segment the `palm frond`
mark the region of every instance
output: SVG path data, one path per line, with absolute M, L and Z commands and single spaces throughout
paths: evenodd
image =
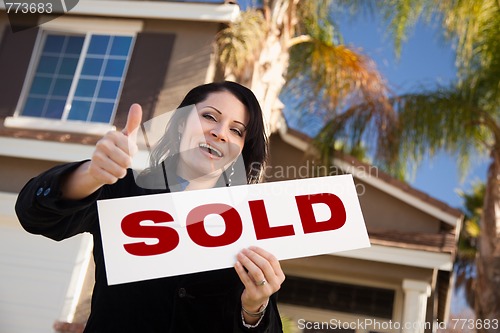
M 385 20 L 389 22 L 389 30 L 393 35 L 396 54 L 399 56 L 401 52 L 402 44 L 407 40 L 410 28 L 414 27 L 420 17 L 426 8 L 426 1 L 418 0 L 386 0 L 388 1 L 379 2 L 379 9 L 381 9 L 384 16 Z
M 488 114 L 484 112 L 481 102 L 481 95 L 477 91 L 455 86 L 439 87 L 432 91 L 404 95 L 393 99 L 394 105 L 398 113 L 398 119 L 402 125 L 398 137 L 401 157 L 405 159 L 412 159 L 417 164 L 425 154 L 433 155 L 438 151 L 443 150 L 453 153 L 458 153 L 461 171 L 465 171 L 468 164 L 468 159 L 473 152 L 485 153 L 489 150 L 493 141 L 492 134 L 492 129 L 487 121 Z
M 389 25 L 389 31 L 394 40 L 396 53 L 399 55 L 402 45 L 407 38 L 410 31 L 422 17 L 425 21 L 440 22 L 445 31 L 445 36 L 456 44 L 456 64 L 459 71 L 460 77 L 467 77 L 479 67 L 492 68 L 491 62 L 498 58 L 500 47 L 497 39 L 500 34 L 500 2 L 496 0 L 484 0 L 480 1 L 474 0 L 449 1 L 431 0 L 385 0 L 375 2 L 375 6 L 382 14 Z
M 378 104 L 382 104 L 387 101 L 388 91 L 385 80 L 377 70 L 375 65 L 371 60 L 360 53 L 344 45 L 327 44 L 318 39 L 314 39 L 309 42 L 296 45 L 291 50 L 290 64 L 288 70 L 288 86 L 304 92 L 309 92 L 313 97 L 321 99 L 320 108 L 326 104 L 330 110 L 342 109 L 346 104 L 356 104 L 362 101 Z
M 222 30 L 218 33 L 215 39 L 216 51 L 219 63 L 237 76 L 241 75 L 249 65 L 254 63 L 262 47 L 263 40 L 267 30 L 267 24 L 261 11 L 251 8 L 242 12 L 238 20 Z
M 498 38 L 500 31 L 500 3 L 496 0 L 484 0 L 480 1 L 468 0 L 463 1 L 441 2 L 438 8 L 444 15 L 443 24 L 449 36 L 453 37 L 457 36 L 457 66 L 461 71 L 462 76 L 470 74 L 470 70 L 477 70 L 477 66 L 488 67 L 493 58 L 498 57 Z
M 316 144 L 323 157 L 324 162 L 328 163 L 336 142 L 341 141 L 348 151 L 357 149 L 361 146 L 363 138 L 368 134 L 380 138 L 379 145 L 386 147 L 394 141 L 388 138 L 395 132 L 396 122 L 396 116 L 389 100 L 389 95 L 385 80 L 377 70 L 375 64 L 361 53 L 342 45 L 334 45 L 330 43 L 325 43 L 319 38 L 314 38 L 308 42 L 299 44 L 292 48 L 288 73 L 287 88 L 290 98 L 289 102 L 299 108 L 324 117 L 326 124 L 316 138 Z M 378 131 L 384 131 L 384 135 L 377 136 Z M 368 145 L 366 149 L 370 150 L 375 145 Z M 392 165 L 398 164 L 394 160 Z

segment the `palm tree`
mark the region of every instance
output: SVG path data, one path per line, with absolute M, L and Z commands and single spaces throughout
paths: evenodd
M 363 101 L 374 109 L 385 110 L 384 117 L 393 116 L 392 108 L 388 102 L 388 94 L 385 82 L 369 58 L 341 43 L 342 39 L 329 15 L 333 2 L 329 0 L 310 1 L 306 0 L 262 0 L 256 8 L 250 8 L 242 12 L 238 20 L 219 33 L 216 39 L 217 52 L 220 68 L 226 78 L 231 78 L 250 87 L 254 91 L 262 106 L 271 132 L 275 130 L 276 119 L 283 106 L 278 98 L 286 82 L 290 90 L 295 88 L 308 95 L 302 95 L 302 101 L 317 110 L 326 107 L 330 110 L 341 109 L 345 104 Z
M 426 153 L 432 156 L 435 152 L 444 150 L 459 156 L 459 162 L 463 171 L 467 166 L 468 159 L 475 154 L 483 154 L 490 158 L 481 218 L 478 251 L 476 259 L 477 278 L 475 292 L 475 310 L 477 318 L 489 323 L 500 318 L 500 46 L 498 38 L 500 34 L 500 0 L 488 0 L 436 1 L 430 0 L 388 0 L 374 3 L 384 12 L 389 22 L 398 49 L 405 37 L 409 26 L 413 26 L 420 16 L 440 19 L 449 38 L 455 42 L 457 49 L 458 81 L 452 84 L 392 98 L 392 104 L 398 115 L 397 122 L 391 123 L 389 145 L 378 147 L 377 162 L 400 167 L 407 161 L 419 162 Z M 335 118 L 326 124 L 319 136 L 327 146 L 340 137 L 350 140 L 354 143 L 366 134 L 363 129 L 373 122 L 366 116 L 368 108 L 362 104 L 353 106 L 349 111 L 355 118 Z M 477 328 L 477 332 L 493 332 L 497 330 L 491 325 L 483 325 Z M 361 134 L 352 134 L 352 130 L 361 130 Z M 391 146 L 391 150 L 384 149 Z
M 418 94 L 403 96 L 396 101 L 396 108 L 400 111 L 401 133 L 400 148 L 413 156 L 420 156 L 424 152 L 432 152 L 443 148 L 451 152 L 458 152 L 465 163 L 472 152 L 485 153 L 491 158 L 487 176 L 480 227 L 478 254 L 476 258 L 477 278 L 475 292 L 475 310 L 477 318 L 491 321 L 500 318 L 500 82 L 500 44 L 497 39 L 500 34 L 500 0 L 486 0 L 480 1 L 464 0 L 440 3 L 437 7 L 447 32 L 457 40 L 457 61 L 459 72 L 459 82 L 455 85 Z M 478 332 L 494 332 L 496 328 L 478 327 Z

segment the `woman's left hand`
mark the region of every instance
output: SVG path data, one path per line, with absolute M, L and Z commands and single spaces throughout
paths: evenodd
M 252 246 L 247 249 L 243 249 L 237 256 L 237 261 L 235 265 L 235 269 L 245 287 L 241 297 L 242 306 L 247 310 L 251 312 L 257 312 L 261 306 L 265 304 L 271 295 L 280 289 L 281 285 L 286 278 L 281 268 L 279 261 L 270 253 L 260 248 Z

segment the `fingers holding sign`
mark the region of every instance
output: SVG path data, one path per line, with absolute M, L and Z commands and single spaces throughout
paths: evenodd
M 268 298 L 274 293 L 280 289 L 281 285 L 286 278 L 281 268 L 279 261 L 270 253 L 258 247 L 251 247 L 240 252 L 237 256 L 238 260 L 235 265 L 235 269 L 245 287 L 241 297 L 242 304 L 245 309 L 256 310 L 267 302 Z
M 138 151 L 137 142 L 137 134 L 142 118 L 142 107 L 138 104 L 133 104 L 129 110 L 127 122 L 122 132 L 114 131 L 108 132 L 102 139 L 97 142 L 88 170 L 91 176 L 99 182 L 103 184 L 112 184 L 126 175 L 127 168 L 131 166 L 133 155 Z

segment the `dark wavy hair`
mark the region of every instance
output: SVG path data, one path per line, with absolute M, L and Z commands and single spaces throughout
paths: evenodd
M 153 170 L 161 165 L 165 171 L 164 163 L 170 166 L 177 165 L 179 156 L 179 125 L 184 124 L 192 109 L 188 107 L 194 105 L 207 99 L 210 94 L 218 92 L 228 92 L 235 96 L 245 107 L 249 115 L 249 122 L 246 128 L 246 135 L 242 153 L 243 161 L 246 173 L 246 183 L 256 183 L 260 180 L 268 155 L 268 141 L 264 126 L 262 111 L 260 106 L 255 96 L 251 90 L 237 83 L 229 81 L 227 81 L 204 84 L 196 87 L 188 92 L 172 116 L 166 128 L 165 133 L 155 146 L 150 155 L 150 166 Z M 173 168 L 167 168 L 169 171 Z

